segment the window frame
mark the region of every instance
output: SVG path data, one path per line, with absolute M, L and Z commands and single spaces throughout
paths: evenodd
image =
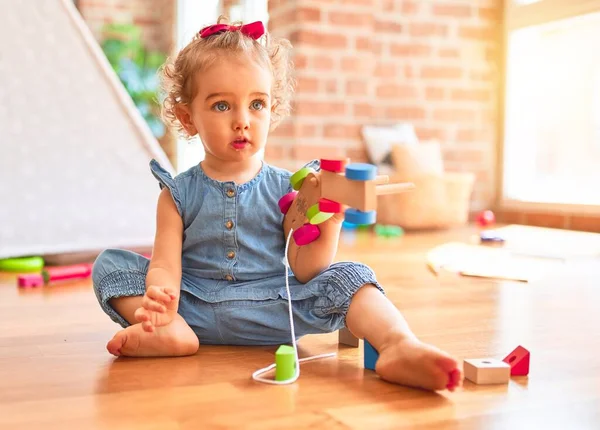
M 600 205 L 592 205 L 561 203 L 551 203 L 531 202 L 511 199 L 505 196 L 504 178 L 506 163 L 504 158 L 505 146 L 505 131 L 507 87 L 506 79 L 508 70 L 507 60 L 509 56 L 509 36 L 512 31 L 531 26 L 543 24 L 587 14 L 600 12 L 600 0 L 579 0 L 573 3 L 569 0 L 542 0 L 534 3 L 519 5 L 513 0 L 505 0 L 504 5 L 501 43 L 503 47 L 500 63 L 501 76 L 499 80 L 499 115 L 498 120 L 497 173 L 497 205 L 500 210 L 515 211 L 547 212 L 565 214 L 600 215 Z

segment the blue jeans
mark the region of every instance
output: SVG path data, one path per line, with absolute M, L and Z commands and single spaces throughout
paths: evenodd
M 291 342 L 288 302 L 288 296 L 285 285 L 285 274 L 252 281 L 231 281 L 195 278 L 183 273 L 178 312 L 198 336 L 200 342 L 206 344 L 250 345 L 278 345 Z M 293 276 L 289 277 L 295 333 L 297 338 L 310 334 L 329 333 L 345 327 L 345 318 L 353 295 L 365 284 L 373 284 L 384 294 L 383 288 L 377 283 L 374 272 L 365 265 L 352 262 L 342 262 L 333 264 L 306 284 L 302 284 Z M 145 292 L 145 280 L 150 260 L 140 255 L 126 250 L 110 249 L 101 253 L 94 264 L 92 277 L 95 294 L 103 310 L 116 322 L 125 327 L 130 324 L 108 303 L 111 298 L 130 296 L 142 296 Z

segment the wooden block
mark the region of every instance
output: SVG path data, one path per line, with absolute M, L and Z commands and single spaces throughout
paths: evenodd
M 376 180 L 364 181 L 353 181 L 348 179 L 343 175 L 336 173 L 325 171 L 321 171 L 321 197 L 327 199 L 341 203 L 364 212 L 376 210 L 377 197 L 375 188 L 376 184 Z
M 477 384 L 504 384 L 509 382 L 511 367 L 506 363 L 500 360 L 489 358 L 480 358 L 476 359 L 464 359 L 464 374 L 465 378 Z
M 296 369 L 295 352 L 294 348 L 287 345 L 281 345 L 276 352 L 275 362 L 276 366 L 275 381 L 285 381 L 291 379 L 295 376 Z
M 359 347 L 359 339 L 352 334 L 347 328 L 343 328 L 339 330 L 339 344 L 342 344 L 354 347 Z
M 376 363 L 379 357 L 378 353 L 372 345 L 371 345 L 365 338 L 363 342 L 364 346 L 364 355 L 363 359 L 364 363 L 364 368 L 374 371 L 376 367 Z
M 530 353 L 525 347 L 519 346 L 509 354 L 502 360 L 511 366 L 511 376 L 524 376 L 528 375 L 529 371 L 530 357 Z

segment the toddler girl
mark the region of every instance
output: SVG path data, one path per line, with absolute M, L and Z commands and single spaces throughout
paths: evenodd
M 259 153 L 265 146 L 269 132 L 288 114 L 293 87 L 289 54 L 290 44 L 285 40 L 272 41 L 260 22 L 231 27 L 220 18 L 217 24 L 205 28 L 172 60 L 163 67 L 162 76 L 165 87 L 164 116 L 187 136 L 199 135 L 207 154 L 201 163 L 174 177 L 153 160 L 149 168 L 162 189 L 158 199 L 156 236 L 151 260 L 126 250 L 108 249 L 99 255 L 93 269 L 93 288 L 103 310 L 123 327 L 107 345 L 108 352 L 118 356 L 178 356 L 195 354 L 201 344 L 276 345 L 289 343 L 290 335 L 284 257 L 289 228 L 284 229 L 277 201 L 290 190 L 290 172 L 262 162 Z M 387 299 L 372 270 L 363 264 L 351 262 L 333 263 L 343 218 L 340 213 L 321 225 L 321 236 L 309 245 L 298 247 L 290 240 L 288 259 L 292 273 L 289 277 L 294 323 L 297 336 L 331 332 L 346 327 L 358 338 L 366 338 L 380 354 L 375 371 L 387 381 L 433 390 L 454 389 L 461 384 L 462 375 L 455 360 L 435 347 L 421 343 L 412 332 L 396 307 Z M 309 165 L 319 169 L 317 161 Z

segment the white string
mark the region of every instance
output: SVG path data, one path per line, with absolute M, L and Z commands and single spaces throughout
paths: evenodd
M 289 384 L 295 382 L 298 378 L 300 374 L 300 363 L 317 359 L 336 356 L 336 353 L 332 353 L 322 354 L 301 359 L 299 360 L 294 327 L 292 309 L 291 295 L 288 278 L 289 272 L 288 249 L 293 229 L 290 229 L 286 243 L 285 252 L 285 276 L 286 288 L 288 296 L 288 306 L 290 322 L 292 343 L 293 345 L 295 357 L 295 373 L 293 377 L 284 381 L 279 381 L 272 379 L 266 379 L 259 376 L 275 368 L 276 364 L 274 363 L 264 368 L 257 370 L 252 374 L 252 378 L 260 382 L 279 385 Z

